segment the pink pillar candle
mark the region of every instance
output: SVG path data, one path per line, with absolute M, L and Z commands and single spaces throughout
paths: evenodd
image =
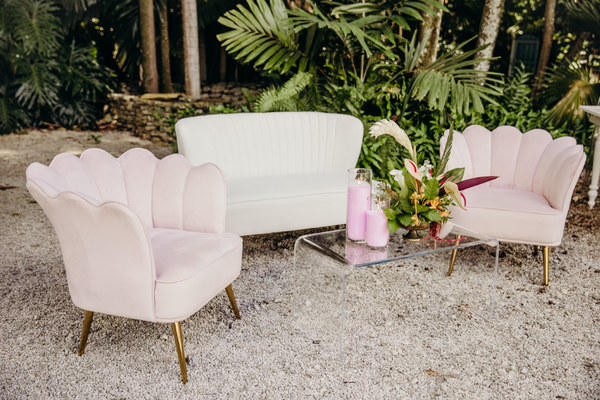
M 383 247 L 387 246 L 389 239 L 389 233 L 387 225 L 388 220 L 382 209 L 373 210 L 367 211 L 366 228 L 366 241 L 368 246 L 375 247 Z
M 371 208 L 371 185 L 364 183 L 363 184 L 359 184 L 348 186 L 347 221 L 346 226 L 348 239 L 349 238 L 356 241 L 365 241 L 366 221 L 367 210 L 368 212 Z

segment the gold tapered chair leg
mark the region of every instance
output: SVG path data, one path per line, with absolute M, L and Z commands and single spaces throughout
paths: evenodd
M 543 267 L 544 285 L 548 286 L 549 284 L 549 246 L 544 246 L 543 249 Z
M 449 268 L 447 274 L 447 276 L 451 276 L 455 262 L 458 250 L 459 249 L 455 249 L 452 251 L 451 258 Z M 456 244 L 459 244 L 462 237 L 463 236 L 459 235 L 458 234 Z
M 93 317 L 93 312 L 89 311 L 86 311 L 84 321 L 83 328 L 80 341 L 78 352 L 78 356 L 80 356 L 84 354 L 88 336 L 90 329 Z
M 240 313 L 237 304 L 233 291 L 231 284 L 226 287 L 226 291 L 228 296 L 235 315 L 237 319 L 241 319 Z
M 188 380 L 186 363 L 183 345 L 183 341 L 180 322 L 176 322 L 172 324 L 173 332 L 180 366 L 182 382 L 185 384 Z

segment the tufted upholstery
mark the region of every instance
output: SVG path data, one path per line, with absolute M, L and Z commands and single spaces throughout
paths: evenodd
M 49 167 L 35 162 L 27 168 L 27 188 L 44 210 L 54 227 L 60 242 L 71 296 L 75 305 L 89 312 L 97 312 L 154 322 L 176 323 L 191 316 L 236 279 L 241 269 L 242 240 L 238 235 L 224 232 L 226 191 L 224 178 L 219 168 L 212 164 L 192 167 L 182 155 L 171 155 L 160 161 L 145 149 L 132 149 L 117 159 L 100 149 L 89 149 L 79 157 L 66 153 L 56 156 Z
M 346 115 L 311 112 L 277 112 L 271 113 L 218 114 L 185 118 L 177 122 L 176 128 L 179 153 L 183 155 L 194 165 L 210 162 L 220 166 L 226 176 L 228 189 L 226 230 L 242 235 L 257 234 L 311 228 L 345 223 L 347 170 L 356 166 L 362 142 L 363 126 L 359 119 Z
M 501 241 L 548 246 L 560 246 L 572 194 L 585 162 L 584 150 L 572 137 L 562 137 L 554 140 L 546 130 L 537 129 L 522 133 L 516 128 L 508 126 L 499 127 L 492 131 L 480 126 L 470 126 L 461 134 L 455 131 L 451 156 L 447 168 L 465 167 L 465 179 L 478 176 L 498 175 L 497 179 L 480 186 L 473 187 L 464 191 L 467 211 L 454 207 L 451 214 L 453 223 L 483 234 L 497 238 Z M 448 133 L 441 139 L 441 152 L 445 146 Z

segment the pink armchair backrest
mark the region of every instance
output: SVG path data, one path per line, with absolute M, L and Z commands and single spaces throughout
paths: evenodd
M 220 170 L 213 164 L 192 167 L 182 155 L 172 155 L 160 160 L 144 149 L 132 149 L 117 159 L 100 149 L 89 149 L 79 157 L 65 153 L 57 156 L 48 167 L 34 162 L 27 170 L 27 187 L 53 224 L 61 245 L 72 301 L 81 309 L 155 322 L 154 295 L 156 274 L 152 249 L 146 230 L 154 228 L 164 228 L 213 233 L 223 233 L 225 224 L 226 191 L 224 178 Z
M 516 127 L 502 126 L 490 131 L 482 126 L 474 125 L 467 128 L 462 134 L 458 132 L 454 133 L 452 153 L 447 168 L 465 167 L 465 179 L 478 176 L 498 176 L 498 178 L 482 186 L 528 191 L 543 195 L 554 209 L 568 210 L 569 201 L 585 160 L 582 146 L 577 144 L 573 137 L 562 137 L 554 140 L 546 130 L 534 129 L 523 134 Z M 441 151 L 445 147 L 448 133 L 441 139 Z
M 132 149 L 117 159 L 101 149 L 88 149 L 79 158 L 66 152 L 55 157 L 49 167 L 34 162 L 28 169 L 27 178 L 35 181 L 45 189 L 48 195 L 55 196 L 62 192 L 68 191 L 76 193 L 96 205 L 111 201 L 127 205 L 141 220 L 147 228 L 166 228 L 217 233 L 224 231 L 225 205 L 226 196 L 225 185 L 219 174 L 206 174 L 206 170 L 219 168 L 212 164 L 205 164 L 202 168 L 192 167 L 182 155 L 171 155 L 162 160 L 157 160 L 153 154 L 143 149 Z M 206 195 L 207 188 L 212 188 L 210 197 Z M 190 186 L 189 181 L 195 182 Z

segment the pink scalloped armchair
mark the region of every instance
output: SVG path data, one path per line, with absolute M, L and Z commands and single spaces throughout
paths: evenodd
M 180 322 L 194 314 L 225 288 L 236 316 L 240 318 L 231 284 L 239 275 L 241 269 L 242 239 L 235 234 L 225 233 L 226 191 L 224 178 L 219 168 L 212 164 L 192 167 L 182 155 L 171 155 L 159 160 L 146 149 L 132 149 L 117 158 L 100 149 L 85 150 L 80 158 L 68 153 L 57 155 L 48 167 L 35 162 L 27 168 L 27 188 L 49 218 L 60 241 L 71 299 L 76 306 L 86 311 L 78 354 L 83 355 L 94 312 L 160 323 L 172 323 L 183 383 L 187 382 L 187 371 Z
M 465 190 L 466 211 L 454 206 L 451 213 L 451 222 L 477 232 L 494 237 L 500 241 L 543 246 L 543 276 L 545 285 L 549 284 L 549 246 L 560 246 L 573 191 L 583 168 L 586 158 L 582 148 L 573 137 L 562 137 L 554 140 L 547 131 L 540 129 L 531 130 L 524 134 L 515 127 L 501 126 L 492 131 L 480 126 L 475 125 L 467 128 L 462 134 L 455 131 L 450 159 L 446 169 L 465 167 L 465 179 L 480 176 L 498 176 L 497 180 Z M 441 152 L 445 147 L 448 135 L 447 131 L 441 141 Z M 450 273 L 456 256 L 456 250 L 452 256 Z

